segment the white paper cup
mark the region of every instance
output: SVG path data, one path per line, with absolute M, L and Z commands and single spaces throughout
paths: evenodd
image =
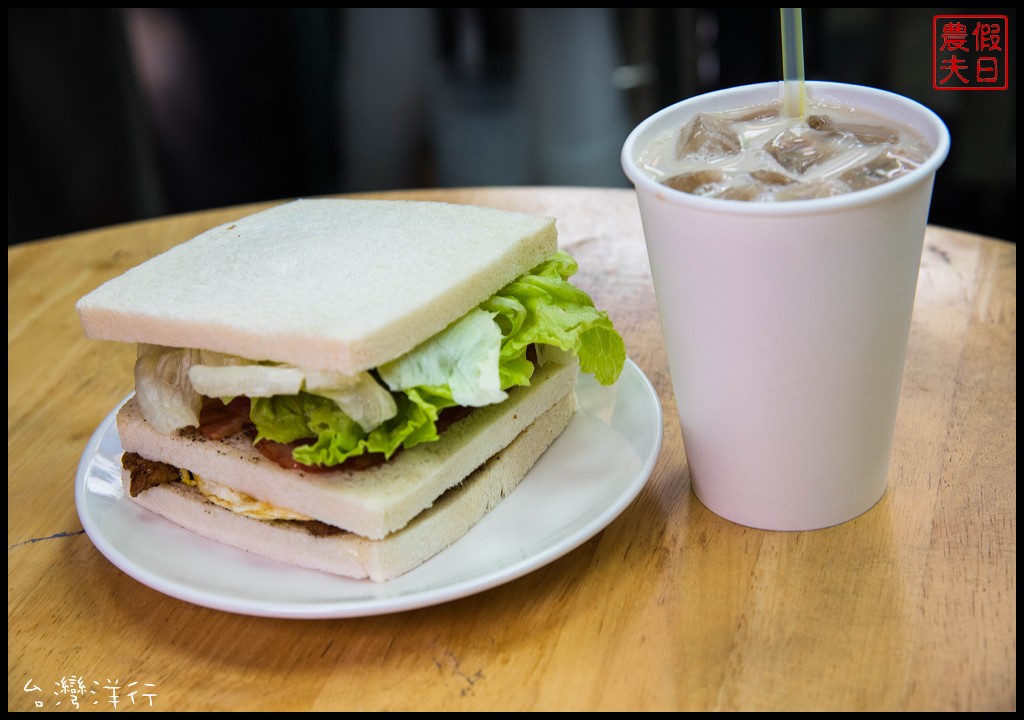
M 624 170 L 636 188 L 692 485 L 699 500 L 718 515 L 743 525 L 774 530 L 807 530 L 839 524 L 868 511 L 885 492 L 923 240 L 935 173 L 949 152 L 949 132 L 935 113 L 905 97 L 866 87 L 816 82 L 806 84 L 809 100 L 832 99 L 916 129 L 935 150 L 925 163 L 913 173 L 873 188 L 831 198 L 768 203 L 721 200 L 690 195 L 657 183 L 637 165 L 639 153 L 661 133 L 684 124 L 695 113 L 763 104 L 782 97 L 780 83 L 744 86 L 688 99 L 652 115 L 630 134 L 621 152 Z

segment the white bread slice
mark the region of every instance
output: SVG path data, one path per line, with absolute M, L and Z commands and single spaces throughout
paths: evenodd
M 324 199 L 308 199 L 289 202 L 210 230 L 114 278 L 80 300 L 76 306 L 88 338 L 213 350 L 253 359 L 285 362 L 304 367 L 355 373 L 394 359 L 438 332 L 557 250 L 555 219 L 487 208 L 431 202 Z
M 374 540 L 399 530 L 444 493 L 509 444 L 523 430 L 574 389 L 578 370 L 578 363 L 573 358 L 565 364 L 550 362 L 537 368 L 529 387 L 512 388 L 505 402 L 476 409 L 470 415 L 442 431 L 439 441 L 400 451 L 388 463 L 364 470 L 338 470 L 320 473 L 308 473 L 284 469 L 262 455 L 244 433 L 219 441 L 209 441 L 196 431 L 187 429 L 171 435 L 161 434 L 145 421 L 133 397 L 117 414 L 117 424 L 123 448 L 148 459 L 168 463 L 281 508 L 285 508 Z
M 519 434 L 512 442 L 400 531 L 380 540 L 371 540 L 352 534 L 314 536 L 295 523 L 254 520 L 214 505 L 193 489 L 180 483 L 160 485 L 141 493 L 134 501 L 150 510 L 199 535 L 276 560 L 301 567 L 356 578 L 368 578 L 375 582 L 385 582 L 413 569 L 458 540 L 515 488 L 544 452 L 567 426 L 575 410 L 575 395 L 571 391 Z

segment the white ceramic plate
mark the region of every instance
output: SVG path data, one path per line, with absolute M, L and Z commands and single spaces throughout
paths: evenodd
M 282 564 L 196 536 L 124 499 L 120 479 L 120 446 L 113 410 L 95 432 L 81 460 L 76 479 L 76 503 L 84 529 L 98 549 L 119 569 L 155 590 L 201 606 L 248 615 L 296 618 L 330 618 L 375 615 L 429 606 L 474 594 L 520 577 L 570 552 L 606 527 L 637 497 L 651 473 L 661 448 L 663 425 L 660 402 L 647 377 L 631 360 L 614 386 L 602 387 L 589 376 L 581 375 L 577 388 L 579 409 L 567 428 L 514 491 L 458 542 L 411 572 L 386 583 L 346 579 Z

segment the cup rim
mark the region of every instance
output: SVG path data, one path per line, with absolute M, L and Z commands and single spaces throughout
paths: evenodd
M 727 88 L 690 97 L 659 110 L 642 121 L 630 132 L 622 148 L 620 159 L 623 170 L 637 191 L 653 195 L 664 201 L 714 212 L 748 215 L 785 215 L 827 212 L 864 205 L 901 192 L 922 182 L 930 181 L 948 156 L 950 141 L 948 128 L 936 113 L 919 102 L 893 92 L 867 86 L 836 82 L 806 81 L 806 92 L 829 97 L 856 105 L 858 100 L 873 98 L 876 103 L 902 107 L 919 119 L 912 127 L 934 139 L 934 150 L 921 165 L 908 174 L 877 186 L 830 197 L 778 202 L 755 202 L 699 196 L 674 189 L 659 182 L 642 170 L 635 160 L 639 143 L 650 141 L 646 136 L 652 127 L 675 115 L 685 115 L 688 110 L 712 102 L 720 102 L 723 109 L 740 105 L 729 105 L 728 98 L 739 95 L 760 101 L 782 97 L 784 85 L 782 80 Z M 880 111 L 870 108 L 876 115 Z

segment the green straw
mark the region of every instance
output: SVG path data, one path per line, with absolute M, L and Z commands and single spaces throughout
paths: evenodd
M 805 108 L 805 101 L 802 20 L 801 8 L 780 8 L 782 39 L 784 87 L 783 94 L 783 112 L 788 117 L 803 117 Z

